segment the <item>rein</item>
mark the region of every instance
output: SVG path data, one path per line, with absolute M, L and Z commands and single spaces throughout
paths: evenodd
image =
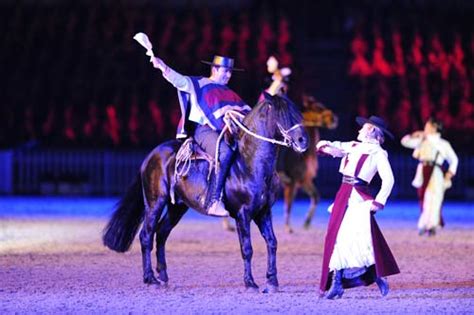
M 302 126 L 301 124 L 297 124 L 286 130 L 278 123 L 278 128 L 284 139 L 283 141 L 278 140 L 259 135 L 250 130 L 245 126 L 241 122 L 236 116 L 241 117 L 239 118 L 244 118 L 245 116 L 237 111 L 233 110 L 230 110 L 225 113 L 224 120 L 226 125 L 219 138 L 219 140 L 226 129 L 230 129 L 230 119 L 240 128 L 245 132 L 250 135 L 258 139 L 275 144 L 284 146 L 289 147 L 291 146 L 291 137 L 288 135 L 291 131 Z
M 191 164 L 193 157 L 194 150 L 192 148 L 193 141 L 192 138 L 188 138 L 181 146 L 176 155 L 175 170 L 175 178 L 179 177 L 183 177 L 188 174 L 191 167 Z M 193 159 L 202 159 L 208 161 L 211 166 L 214 162 L 212 161 L 212 157 L 208 154 L 204 155 L 198 156 Z M 209 170 L 208 177 L 208 181 L 212 172 L 210 171 Z M 210 166 L 210 170 L 213 168 Z
M 282 135 L 284 140 L 282 141 L 260 135 L 250 130 L 244 125 L 243 125 L 239 119 L 242 119 L 246 116 L 235 110 L 228 110 L 225 114 L 223 118 L 225 125 L 218 138 L 216 143 L 215 158 L 215 170 L 216 175 L 219 169 L 219 158 L 218 160 L 219 152 L 219 145 L 222 140 L 222 138 L 227 130 L 231 130 L 231 122 L 233 122 L 241 129 L 248 134 L 260 140 L 279 145 L 287 147 L 291 147 L 291 137 L 288 135 L 291 131 L 302 126 L 301 124 L 297 124 L 286 130 L 278 123 L 277 124 L 279 130 Z
M 189 172 L 191 165 L 191 158 L 193 152 L 191 148 L 190 141 L 193 139 L 189 138 L 181 145 L 182 149 L 178 150 L 176 157 L 175 170 L 175 177 L 180 176 L 185 176 Z
M 235 123 L 238 127 L 248 134 L 260 140 L 287 147 L 291 147 L 291 138 L 289 134 L 291 131 L 302 126 L 301 124 L 296 124 L 288 129 L 286 131 L 278 122 L 277 125 L 284 140 L 282 141 L 260 135 L 250 130 L 245 125 L 244 126 L 238 118 L 242 119 L 246 116 L 235 110 L 228 110 L 225 114 L 223 119 L 225 123 L 225 126 L 219 135 L 216 144 L 215 157 L 215 173 L 219 172 L 219 146 L 226 131 L 231 129 L 231 122 Z M 192 151 L 189 144 L 187 148 L 179 151 L 176 158 L 177 162 L 175 166 L 175 177 L 180 176 L 184 176 L 189 172 L 191 165 L 191 159 Z M 213 161 L 209 161 L 211 165 Z

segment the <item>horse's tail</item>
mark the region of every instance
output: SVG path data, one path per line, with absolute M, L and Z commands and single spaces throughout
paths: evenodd
M 143 220 L 144 214 L 144 202 L 143 197 L 141 176 L 138 174 L 130 186 L 125 194 L 115 207 L 115 210 L 103 233 L 103 244 L 112 250 L 119 252 L 126 252 L 130 247 L 137 233 L 139 226 Z

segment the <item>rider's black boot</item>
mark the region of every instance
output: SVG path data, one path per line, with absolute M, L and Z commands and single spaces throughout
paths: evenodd
M 225 208 L 224 204 L 221 199 L 222 192 L 225 182 L 227 172 L 229 167 L 227 162 L 223 162 L 225 163 L 221 163 L 218 173 L 216 175 L 215 183 L 209 188 L 211 189 L 209 201 L 209 206 L 207 210 L 207 214 L 213 216 L 224 217 L 229 216 L 229 212 Z

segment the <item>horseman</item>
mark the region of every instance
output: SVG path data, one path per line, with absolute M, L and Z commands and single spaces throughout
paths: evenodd
M 160 58 L 152 56 L 150 61 L 156 69 L 161 70 L 163 77 L 177 89 L 182 116 L 178 125 L 177 139 L 185 138 L 194 130 L 193 136 L 196 142 L 210 155 L 214 157 L 218 146 L 218 156 L 219 170 L 214 181 L 209 188 L 208 197 L 206 201 L 207 215 L 224 217 L 229 215 L 221 199 L 224 184 L 233 156 L 233 150 L 225 140 L 217 143 L 225 124 L 223 119 L 226 112 L 230 110 L 236 110 L 244 114 L 248 113 L 251 109 L 238 95 L 227 86 L 233 71 L 242 71 L 242 69 L 234 68 L 234 60 L 230 58 L 221 56 L 214 56 L 213 62 L 201 61 L 211 66 L 211 72 L 209 77 L 186 76 L 179 73 L 169 67 Z

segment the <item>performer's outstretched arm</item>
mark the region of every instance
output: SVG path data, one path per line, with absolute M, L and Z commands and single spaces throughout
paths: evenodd
M 347 154 L 350 149 L 352 146 L 353 142 L 330 141 L 325 140 L 321 140 L 317 143 L 316 148 L 318 153 L 323 154 L 331 155 L 333 157 L 342 157 Z

